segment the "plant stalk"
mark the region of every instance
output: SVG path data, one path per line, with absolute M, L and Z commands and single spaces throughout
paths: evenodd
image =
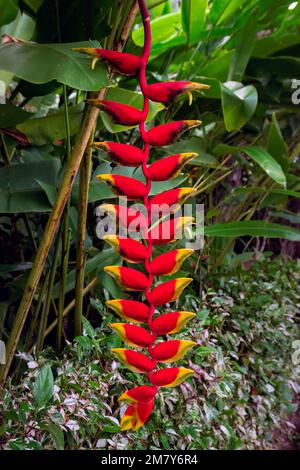
M 75 306 L 74 329 L 74 336 L 81 336 L 82 326 L 83 288 L 84 287 L 85 265 L 86 261 L 85 250 L 86 228 L 88 204 L 89 187 L 92 164 L 92 145 L 94 132 L 92 132 L 89 143 L 86 150 L 81 164 L 80 171 L 79 193 L 78 210 L 77 241 L 76 273 L 75 296 Z

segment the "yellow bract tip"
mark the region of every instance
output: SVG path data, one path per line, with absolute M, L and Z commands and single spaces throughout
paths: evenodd
M 124 348 L 111 348 L 111 352 L 113 352 L 115 354 L 121 354 L 124 350 Z
M 121 268 L 118 266 L 106 266 L 108 267 L 104 267 L 104 271 L 108 274 L 112 276 L 112 277 L 116 279 L 116 278 L 119 279 L 120 273 L 119 269 Z
M 118 249 L 119 247 L 119 241 L 118 236 L 114 235 L 105 235 L 101 238 L 103 238 L 103 240 L 110 244 L 113 248 Z
M 91 66 L 92 70 L 94 70 L 97 62 L 99 61 L 99 57 L 95 57 L 92 59 L 92 63 Z
M 118 402 L 127 401 L 134 401 L 133 399 L 129 399 L 131 398 L 129 397 L 127 391 L 125 391 L 117 400 Z
M 180 199 L 183 198 L 184 198 L 191 195 L 192 194 L 196 192 L 195 188 L 189 187 L 185 188 L 180 188 Z
M 185 375 L 192 375 L 194 374 L 194 370 L 186 368 L 182 368 L 180 369 L 183 374 L 183 375 L 187 376 Z
M 190 128 L 198 126 L 198 125 L 202 124 L 202 121 L 200 120 L 186 120 L 184 121 L 186 125 Z
M 183 344 L 187 347 L 192 347 L 198 344 L 194 341 L 188 340 L 180 340 L 182 341 L 182 345 Z
M 196 82 L 190 82 L 188 86 L 188 89 L 192 91 L 196 91 L 204 89 L 210 89 L 210 85 L 200 83 Z
M 199 154 L 195 152 L 187 152 L 185 153 L 181 153 L 179 154 L 181 159 L 186 160 L 194 158 L 198 156 Z
M 182 286 L 186 286 L 194 280 L 191 278 L 179 278 L 177 279 L 176 280 L 176 288 L 177 286 L 177 285 L 181 287 Z
M 194 217 L 190 216 L 184 216 L 182 217 L 178 217 L 180 218 L 176 219 L 176 228 L 179 228 L 184 226 L 185 225 L 192 223 L 194 223 L 195 220 Z
M 75 51 L 76 52 L 80 52 L 94 56 L 99 57 L 97 53 L 95 48 L 84 48 L 78 47 L 80 48 L 72 48 L 71 50 Z
M 98 150 L 98 148 L 106 152 L 109 150 L 109 146 L 107 142 L 105 141 L 101 141 L 103 142 L 93 142 L 92 145 L 93 148 L 97 148 Z
M 113 175 L 109 174 L 98 174 L 100 175 L 96 175 L 96 177 L 98 180 L 102 180 L 104 182 L 109 184 L 113 184 L 114 182 Z
M 192 318 L 196 316 L 197 315 L 193 312 L 185 311 L 180 311 L 178 312 L 186 317 L 184 318 Z

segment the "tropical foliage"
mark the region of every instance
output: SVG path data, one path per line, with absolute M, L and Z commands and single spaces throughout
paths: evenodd
M 151 101 L 146 125 L 152 127 L 171 121 L 201 119 L 202 126 L 187 133 L 184 139 L 150 153 L 151 164 L 163 156 L 189 152 L 197 153 L 174 180 L 153 182 L 150 196 L 184 185 L 195 188 L 195 201 L 205 207 L 205 245 L 184 263 L 179 272 L 180 276 L 193 278 L 180 309 L 192 302 L 213 341 L 213 345 L 200 333 L 201 347 L 209 348 L 205 354 L 192 356 L 193 363 L 200 367 L 206 360 L 208 369 L 202 376 L 218 384 L 216 376 L 224 360 L 228 383 L 216 392 L 204 381 L 200 385 L 189 379 L 186 394 L 187 417 L 180 429 L 168 412 L 182 401 L 174 390 L 168 403 L 161 397 L 161 406 L 138 445 L 206 448 L 257 447 L 268 439 L 266 427 L 278 421 L 277 406 L 290 402 L 288 346 L 276 334 L 294 338 L 293 322 L 281 305 L 286 302 L 292 311 L 297 300 L 292 289 L 281 290 L 276 281 L 293 282 L 293 276 L 286 278 L 285 258 L 299 256 L 299 96 L 299 3 L 285 0 L 146 0 L 151 13 L 152 47 L 147 68 L 147 82 L 185 80 L 207 84 L 211 89 L 195 92 L 191 104 L 184 94 L 167 107 Z M 78 435 L 63 429 L 64 445 L 62 441 L 61 421 L 49 419 L 48 406 L 58 407 L 60 401 L 73 393 L 64 382 L 63 373 L 79 358 L 83 375 L 89 363 L 88 374 L 78 380 L 89 384 L 91 397 L 96 386 L 93 375 L 99 376 L 99 363 L 106 368 L 100 378 L 104 395 L 108 387 L 110 360 L 106 354 L 111 341 L 107 328 L 109 315 L 104 306 L 105 302 L 125 295 L 104 270 L 107 265 L 121 265 L 123 259 L 96 236 L 98 203 L 115 203 L 115 195 L 96 175 L 128 176 L 144 181 L 140 169 L 112 164 L 103 149 L 90 147 L 93 140 L 143 145 L 136 126 L 115 124 L 106 113 L 88 105 L 86 99 L 106 99 L 141 108 L 144 99 L 135 78 L 115 75 L 102 60 L 92 64 L 92 58 L 74 49 L 97 47 L 140 55 L 144 42 L 142 23 L 136 0 L 93 0 L 89 2 L 66 0 L 0 0 L 0 152 L 1 156 L 0 179 L 1 290 L 0 337 L 7 346 L 7 364 L 0 367 L 2 385 L 11 371 L 14 381 L 24 370 L 23 356 L 39 365 L 23 379 L 27 387 L 38 374 L 42 374 L 26 405 L 22 404 L 22 392 L 10 386 L 18 408 L 12 421 L 25 422 L 29 415 L 37 424 L 40 438 L 34 446 L 52 446 L 55 432 L 60 446 L 74 448 Z M 276 285 L 276 297 L 252 294 L 262 287 L 242 269 L 260 257 L 264 259 L 265 287 Z M 216 310 L 214 296 L 220 287 L 223 307 L 231 296 L 243 311 L 243 320 L 232 319 L 220 309 L 220 315 L 205 313 L 207 309 Z M 4 415 L 4 441 L 16 439 L 16 446 L 28 446 L 25 428 L 11 429 L 9 418 Z M 79 424 L 83 447 L 94 446 L 99 437 L 92 424 L 84 432 Z M 267 383 L 269 354 L 275 383 L 269 387 L 268 404 L 259 394 Z M 76 337 L 76 343 L 65 350 L 66 364 L 57 361 L 44 347 L 51 346 L 59 353 Z M 168 415 L 170 434 L 153 433 L 154 423 Z M 266 322 L 267 334 L 260 349 L 254 347 L 261 322 Z M 56 383 L 62 391 L 55 397 L 48 387 L 53 380 L 50 366 L 42 369 L 50 357 Z M 119 390 L 120 375 L 117 368 L 113 380 L 115 389 L 105 403 L 110 407 Z M 274 255 L 281 255 L 277 274 L 266 266 Z M 240 417 L 225 410 L 234 409 L 238 397 L 243 400 Z M 118 427 L 110 410 L 102 427 Z M 255 406 L 245 404 L 244 393 L 258 396 Z M 237 293 L 234 278 L 243 283 L 242 303 Z M 105 446 L 118 446 L 123 438 L 114 436 Z M 8 409 L 12 405 L 13 395 L 6 394 L 3 402 Z M 254 336 L 249 351 L 239 344 L 250 341 L 252 327 Z M 211 351 L 211 347 L 222 348 L 221 357 Z M 99 413 L 98 404 L 92 413 L 96 424 Z M 276 341 L 274 348 L 267 347 L 266 338 Z M 248 391 L 240 390 L 240 373 Z M 189 393 L 198 395 L 189 408 Z M 196 423 L 192 435 L 187 432 L 190 423 Z M 125 380 L 133 387 L 133 377 L 129 373 Z M 94 355 L 98 363 L 89 362 L 88 354 Z M 235 424 L 241 420 L 244 432 Z M 124 446 L 133 445 L 130 436 Z M 232 279 L 230 288 L 226 286 L 226 279 Z M 82 323 L 87 335 L 82 336 Z M 42 425 L 59 427 L 44 429 Z
M 120 370 L 109 352 L 110 347 L 120 346 L 121 342 L 111 335 L 108 325 L 114 318 L 108 311 L 103 314 L 104 307 L 97 298 L 90 301 L 103 325 L 95 330 L 84 317 L 84 335 L 76 338 L 74 345 L 69 345 L 61 359 L 54 356 L 51 350 L 45 350 L 38 360 L 30 354 L 21 353 L 20 359 L 25 371 L 24 379 L 16 385 L 9 384 L 0 404 L 0 409 L 6 410 L 1 415 L 0 446 L 6 449 L 76 449 L 87 448 L 110 449 L 265 449 L 276 448 L 274 428 L 283 426 L 285 418 L 296 410 L 293 395 L 299 392 L 300 386 L 296 368 L 291 362 L 292 342 L 298 338 L 299 295 L 299 264 L 291 261 L 283 268 L 280 261 L 266 263 L 266 257 L 258 261 L 248 270 L 239 270 L 225 281 L 217 279 L 214 287 L 204 292 L 202 300 L 196 295 L 187 296 L 182 307 L 198 309 L 197 319 L 181 335 L 182 339 L 191 338 L 198 343 L 189 364 L 197 373 L 178 388 L 160 390 L 156 407 L 147 424 L 136 432 L 119 433 L 120 421 L 114 403 L 123 390 L 136 385 L 137 374 Z M 289 435 L 292 447 L 296 435 L 289 419 Z

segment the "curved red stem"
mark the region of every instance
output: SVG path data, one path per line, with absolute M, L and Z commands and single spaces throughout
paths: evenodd
M 146 89 L 147 85 L 146 74 L 146 69 L 151 49 L 151 37 L 150 16 L 146 5 L 145 0 L 139 0 L 139 6 L 142 18 L 144 29 L 144 45 L 141 57 L 141 66 L 139 76 L 139 83 L 144 99 L 143 107 L 144 121 L 139 126 L 141 137 L 144 143 L 144 153 L 145 157 L 142 166 L 142 170 L 145 177 L 147 193 L 144 198 L 144 205 L 148 214 L 148 228 L 151 224 L 151 213 L 149 199 L 149 195 L 151 188 L 151 181 L 147 166 L 147 162 L 149 155 L 150 147 L 146 140 L 146 135 L 145 122 L 147 118 L 149 106 L 149 100 L 146 96 Z M 148 253 L 148 258 L 145 262 L 145 266 L 150 282 L 150 286 L 146 289 L 145 294 L 146 299 L 149 305 L 149 309 L 148 326 L 151 331 L 151 323 L 155 308 L 153 304 L 149 300 L 149 294 L 150 288 L 153 282 L 153 275 L 149 274 L 149 264 L 152 254 L 152 244 L 151 239 L 147 239 Z M 148 351 L 150 355 L 153 347 L 153 344 L 149 346 Z M 153 343 L 155 342 L 157 334 L 153 333 Z M 156 362 L 154 360 L 154 367 L 156 366 Z

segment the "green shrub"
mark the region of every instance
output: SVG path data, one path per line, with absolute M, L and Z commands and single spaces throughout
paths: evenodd
M 200 303 L 198 296 L 185 296 L 185 306 L 198 310 L 197 319 L 181 336 L 194 339 L 199 345 L 190 357 L 189 366 L 195 369 L 195 376 L 176 389 L 159 392 L 157 409 L 146 426 L 135 433 L 119 433 L 117 397 L 127 388 L 136 384 L 136 375 L 124 371 L 120 374 L 121 366 L 112 361 L 109 348 L 120 344 L 111 334 L 108 325 L 112 317 L 97 300 L 92 302 L 103 318 L 98 321 L 103 325 L 95 330 L 86 318 L 84 324 L 85 335 L 77 338 L 75 344 L 67 346 L 63 359 L 57 359 L 49 349 L 42 353 L 38 360 L 27 354 L 23 355 L 29 369 L 18 385 L 8 385 L 0 403 L 1 414 L 0 445 L 6 449 L 71 449 L 92 448 L 125 449 L 236 449 L 271 448 L 273 431 L 287 414 L 297 410 L 292 398 L 300 389 L 299 372 L 292 363 L 293 343 L 299 336 L 296 320 L 300 309 L 299 265 L 295 262 L 284 263 L 282 260 L 254 262 L 249 270 L 240 270 L 231 275 L 215 277 L 214 287 L 205 292 Z

